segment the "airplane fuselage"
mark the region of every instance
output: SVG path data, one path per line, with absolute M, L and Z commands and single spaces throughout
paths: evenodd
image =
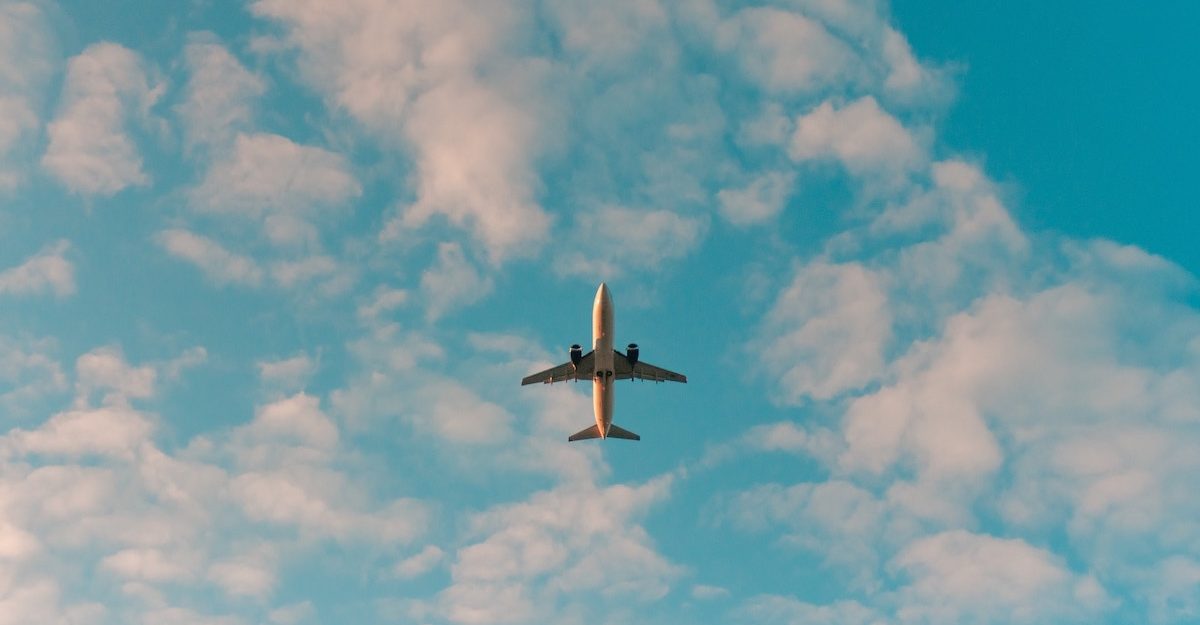
M 596 294 L 593 307 L 593 343 L 595 368 L 593 374 L 593 403 L 595 419 L 601 438 L 607 438 L 611 426 L 614 402 L 614 388 L 616 380 L 614 373 L 614 350 L 613 346 L 614 310 L 612 299 L 606 284 L 602 283 Z

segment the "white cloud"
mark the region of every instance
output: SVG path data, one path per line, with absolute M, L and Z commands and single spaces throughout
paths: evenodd
M 268 615 L 270 622 L 276 625 L 295 625 L 315 618 L 316 612 L 311 601 L 307 600 L 280 607 L 270 611 Z
M 345 270 L 333 257 L 325 255 L 314 255 L 299 260 L 285 261 L 277 261 L 271 264 L 271 274 L 275 281 L 284 288 L 291 288 L 304 283 L 311 283 L 322 278 L 326 279 L 322 284 L 321 289 L 327 293 L 335 293 L 344 290 L 349 284 L 350 277 Z
M 92 393 L 98 390 L 111 391 L 104 397 L 104 403 L 125 403 L 128 398 L 144 399 L 153 396 L 158 372 L 151 366 L 132 367 L 126 362 L 122 353 L 118 348 L 104 347 L 95 349 L 78 357 L 75 365 L 77 378 L 76 387 L 79 402 L 85 403 Z
M 661 477 L 636 487 L 621 485 L 600 489 L 582 483 L 537 493 L 526 502 L 495 507 L 472 519 L 472 532 L 485 538 L 460 549 L 451 570 L 454 583 L 440 594 L 437 607 L 447 620 L 460 623 L 496 623 L 556 620 L 554 608 L 560 599 L 599 593 L 611 602 L 651 602 L 665 595 L 682 570 L 653 550 L 647 533 L 633 521 L 651 505 L 669 495 L 670 477 Z
M 64 239 L 47 246 L 18 266 L 0 271 L 0 294 L 22 295 L 39 294 L 49 292 L 60 298 L 75 293 L 74 265 L 64 256 L 70 248 L 70 243 Z
M 861 66 L 854 51 L 840 39 L 832 35 L 818 22 L 800 14 L 771 7 L 756 7 L 742 10 L 720 25 L 717 35 L 717 47 L 735 55 L 748 75 L 769 92 L 784 92 L 812 93 L 840 84 L 854 84 L 861 81 Z
M 916 541 L 905 548 L 891 563 L 907 574 L 912 581 L 899 591 L 901 605 L 896 614 L 901 621 L 936 624 L 969 622 L 998 623 L 1091 622 L 1099 608 L 1103 608 L 1108 599 L 1105 592 L 1093 578 L 1072 574 L 1058 558 L 1019 539 L 1003 539 L 955 529 Z
M 39 124 L 39 115 L 45 88 L 54 66 L 53 34 L 47 22 L 42 6 L 35 2 L 6 2 L 0 5 L 0 192 L 16 188 L 24 177 L 26 153 Z
M 806 625 L 884 625 L 889 622 L 884 615 L 872 608 L 852 600 L 839 601 L 826 605 L 816 605 L 789 597 L 774 595 L 757 595 L 745 601 L 736 612 L 748 622 L 767 624 Z
M 668 34 L 670 16 L 666 7 L 657 0 L 617 0 L 601 5 L 579 0 L 554 0 L 547 3 L 547 8 L 561 37 L 564 49 L 579 65 L 593 72 L 598 68 L 609 71 L 621 72 L 628 64 L 637 62 L 646 55 L 654 55 L 657 60 L 669 64 L 671 58 L 659 50 L 649 49 L 657 45 L 669 49 Z
M 302 353 L 295 356 L 281 360 L 269 361 L 261 361 L 257 363 L 260 377 L 266 383 L 279 386 L 288 389 L 301 388 L 315 372 L 317 367 L 317 362 Z
M 265 93 L 265 85 L 262 79 L 244 68 L 238 60 L 223 46 L 202 36 L 192 36 L 190 41 L 183 54 L 190 73 L 183 100 L 175 109 L 183 123 L 185 147 L 190 148 L 201 146 L 224 148 L 230 144 L 235 134 L 248 128 L 252 118 L 251 101 Z
M 49 143 L 41 164 L 72 192 L 87 195 L 111 196 L 127 187 L 149 185 L 150 179 L 142 168 L 142 160 L 125 127 L 131 118 L 145 118 L 161 91 L 149 87 L 140 58 L 133 52 L 117 44 L 104 42 L 92 45 L 70 61 L 57 116 L 48 126 Z
M 561 273 L 609 277 L 640 268 L 656 268 L 666 261 L 682 258 L 698 246 L 707 228 L 707 221 L 699 217 L 688 217 L 669 210 L 641 210 L 612 205 L 606 205 L 577 214 L 575 231 L 569 241 L 569 247 L 561 252 L 563 260 L 554 266 Z
M 445 555 L 443 550 L 433 545 L 428 545 L 420 552 L 397 563 L 393 570 L 395 575 L 403 579 L 410 579 L 423 575 L 443 561 Z
M 427 303 L 426 310 L 426 319 L 436 320 L 453 308 L 467 306 L 480 300 L 492 291 L 493 285 L 491 278 L 481 276 L 477 269 L 466 259 L 461 247 L 456 243 L 441 243 L 438 247 L 437 262 L 421 275 L 421 289 Z
M 189 262 L 199 268 L 207 278 L 217 284 L 237 284 L 255 287 L 261 283 L 263 276 L 263 270 L 253 259 L 227 250 L 216 241 L 182 229 L 170 229 L 158 232 L 155 237 L 156 243 L 173 256 Z
M 744 226 L 768 221 L 782 211 L 791 193 L 791 188 L 794 182 L 794 175 L 786 172 L 768 172 L 754 178 L 746 187 L 738 189 L 722 189 L 717 195 L 722 216 L 735 225 Z
M 106 611 L 103 605 L 96 603 L 81 603 L 70 605 L 63 605 L 61 588 L 54 579 L 33 575 L 6 579 L 0 590 L 0 625 L 24 625 L 28 623 L 62 623 L 68 625 L 84 625 L 97 622 L 105 616 Z
M 797 119 L 795 131 L 789 147 L 789 154 L 797 161 L 828 158 L 836 158 L 851 174 L 882 178 L 890 181 L 898 179 L 925 164 L 926 157 L 924 150 L 908 130 L 895 118 L 882 109 L 873 97 L 866 96 L 838 109 L 828 100 Z
M 260 548 L 231 558 L 215 562 L 208 567 L 207 579 L 215 584 L 230 596 L 264 598 L 272 592 L 277 582 L 274 557 Z
M 239 430 L 256 440 L 264 441 L 296 443 L 320 449 L 327 449 L 337 445 L 339 437 L 337 427 L 319 408 L 320 398 L 304 393 L 299 393 L 290 397 L 278 400 L 257 410 L 255 418 L 250 424 Z
M 100 564 L 102 568 L 112 571 L 124 578 L 154 582 L 175 581 L 186 580 L 194 577 L 196 573 L 195 567 L 197 563 L 194 557 L 190 558 L 178 553 L 168 554 L 156 548 L 141 547 L 125 549 L 104 558 Z
M 104 456 L 116 458 L 131 458 L 142 443 L 146 441 L 154 428 L 153 423 L 143 415 L 128 408 L 114 407 L 74 410 L 56 414 L 40 427 L 32 430 L 14 429 L 2 438 L 0 445 L 11 453 L 62 456 L 77 458 L 85 456 Z
M 697 584 L 692 587 L 691 594 L 694 599 L 705 601 L 728 597 L 731 593 L 726 589 L 721 587 L 701 584 Z
M 418 200 L 404 212 L 402 224 L 409 227 L 423 225 L 432 215 L 444 215 L 453 224 L 469 229 L 483 244 L 492 262 L 498 263 L 511 256 L 529 256 L 546 236 L 551 220 L 533 199 L 537 179 L 528 154 L 536 133 L 537 119 L 485 86 L 471 80 L 458 80 L 437 86 L 417 99 L 406 129 L 408 137 L 416 145 Z
M 412 424 L 421 431 L 429 432 L 450 443 L 468 445 L 496 445 L 508 442 L 512 435 L 513 416 L 501 406 L 483 399 L 465 385 L 450 379 L 431 379 L 423 381 L 418 389 L 412 391 L 413 400 L 404 412 Z
M 780 398 L 791 403 L 798 403 L 806 397 L 828 399 L 846 391 L 860 388 L 882 375 L 884 364 L 884 349 L 891 336 L 891 317 L 882 277 L 858 263 L 832 264 L 818 261 L 798 269 L 790 284 L 782 291 L 768 314 L 755 347 L 761 354 L 763 368 L 780 381 Z
M 350 494 L 345 476 L 314 468 L 289 467 L 280 470 L 243 472 L 229 483 L 231 496 L 249 520 L 280 526 L 297 528 L 302 538 L 330 538 L 350 542 L 364 541 L 383 544 L 402 544 L 410 541 L 423 532 L 428 523 L 429 511 L 418 501 L 407 499 L 396 500 L 375 511 L 357 510 L 346 501 Z
M 546 106 L 538 95 L 545 64 L 510 55 L 508 48 L 523 17 L 519 5 L 442 2 L 435 6 L 419 1 L 286 2 L 263 0 L 252 5 L 255 14 L 284 23 L 287 44 L 301 50 L 299 68 L 312 85 L 383 140 L 411 147 L 415 160 L 416 201 L 384 230 L 385 239 L 404 227 L 418 227 L 437 214 L 470 231 L 483 246 L 493 263 L 534 252 L 547 233 L 550 219 L 535 201 L 539 185 L 532 161 L 540 153 Z
M 382 315 L 401 307 L 409 301 L 409 294 L 407 290 L 394 288 L 384 285 L 380 285 L 374 291 L 369 302 L 358 306 L 357 313 L 360 319 L 371 321 L 376 320 Z
M 318 147 L 299 145 L 282 136 L 264 133 L 237 134 L 230 154 L 217 160 L 201 183 L 190 192 L 191 205 L 199 211 L 261 219 L 272 213 L 298 214 L 303 215 L 323 207 L 338 208 L 361 193 L 361 187 L 349 170 L 349 165 L 343 156 Z
M 16 340 L 0 335 L 0 380 L 10 386 L 0 396 L 0 404 L 12 415 L 20 414 L 32 407 L 33 401 L 45 395 L 68 389 L 67 379 L 60 364 L 50 354 L 53 348 L 53 342 L 49 340 Z

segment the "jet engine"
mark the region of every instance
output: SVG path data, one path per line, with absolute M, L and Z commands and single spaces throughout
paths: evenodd
M 627 347 L 627 352 L 626 356 L 631 366 L 635 366 L 637 364 L 639 356 L 639 346 L 635 343 L 630 343 Z
M 569 351 L 569 356 L 572 364 L 577 367 L 580 363 L 582 359 L 582 350 L 580 344 L 571 344 Z

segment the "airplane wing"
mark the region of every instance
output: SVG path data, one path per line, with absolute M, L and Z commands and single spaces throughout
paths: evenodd
M 551 384 L 557 382 L 573 380 L 589 380 L 594 370 L 594 350 L 583 356 L 578 366 L 569 361 L 565 363 L 538 373 L 533 374 L 523 378 L 521 384 L 526 385 L 537 383 Z
M 623 379 L 636 379 L 660 382 L 668 381 L 686 383 L 686 376 L 656 366 L 639 360 L 632 367 L 627 357 L 619 351 L 614 350 L 614 360 L 615 376 L 618 380 Z

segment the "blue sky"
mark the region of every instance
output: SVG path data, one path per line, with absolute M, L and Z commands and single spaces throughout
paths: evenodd
M 1200 616 L 1200 518 L 1192 477 L 1200 464 L 1200 338 L 1190 174 L 1196 163 L 1196 87 L 1184 81 L 1198 11 L 797 0 L 766 3 L 547 0 L 532 3 L 263 0 L 251 2 L 0 3 L 0 481 L 0 623 L 300 624 L 305 623 L 1190 623 Z M 589 341 L 591 300 L 601 279 L 613 289 L 619 343 L 638 341 L 645 360 L 688 374 L 689 385 L 628 384 L 617 389 L 616 421 L 644 439 L 567 444 L 565 436 L 592 422 L 588 387 L 518 387 L 521 376 L 565 360 L 570 343 Z

